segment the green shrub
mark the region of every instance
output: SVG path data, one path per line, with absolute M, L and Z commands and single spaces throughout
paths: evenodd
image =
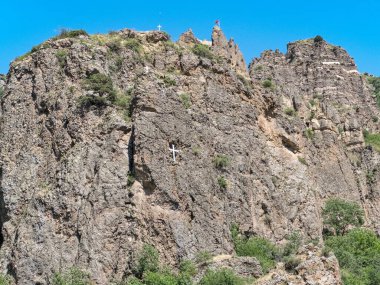
M 176 84 L 175 78 L 174 80 L 170 75 L 164 75 L 162 79 L 165 85 L 165 86 L 169 87 L 171 86 L 175 86 Z
M 375 170 L 369 171 L 367 171 L 366 175 L 366 179 L 368 184 L 372 184 L 375 183 L 376 179 L 375 172 L 376 172 L 376 168 Z
M 85 89 L 87 90 L 91 90 L 100 95 L 107 95 L 112 96 L 110 97 L 117 95 L 114 93 L 116 93 L 114 89 L 112 79 L 108 76 L 104 74 L 100 73 L 94 73 L 96 74 L 92 74 L 86 79 L 85 80 Z
M 113 66 L 111 67 L 112 71 L 117 72 L 118 72 L 122 69 L 123 63 L 123 58 L 119 56 L 117 56 L 115 60 L 115 62 Z
M 7 275 L 0 274 L 0 285 L 11 285 L 12 283 L 11 277 Z
M 329 257 L 331 254 L 331 249 L 325 246 L 324 246 L 322 250 L 322 255 L 325 257 Z
M 372 134 L 368 132 L 364 132 L 364 138 L 366 145 L 369 145 L 373 147 L 376 151 L 380 152 L 380 134 L 376 133 Z
M 189 109 L 191 105 L 190 95 L 186 93 L 181 93 L 179 96 L 181 101 L 183 105 L 186 109 Z
M 107 99 L 104 97 L 95 96 L 87 95 L 83 95 L 85 96 L 80 96 L 78 99 L 78 103 L 80 108 L 87 108 L 91 106 L 102 107 L 103 107 L 108 105 Z
M 290 255 L 292 256 L 288 256 L 284 257 L 284 261 L 283 259 L 285 270 L 286 270 L 290 272 L 294 273 L 296 268 L 301 262 L 301 260 L 300 259 L 295 257 L 296 256 Z
M 317 35 L 314 39 L 314 43 L 318 44 L 319 43 L 323 42 L 324 39 L 319 35 Z
M 231 270 L 227 269 L 222 269 L 216 271 L 208 270 L 204 276 L 202 278 L 199 283 L 199 285 L 241 285 L 245 284 L 244 280 L 241 278 L 235 275 Z
M 169 272 L 153 272 L 149 271 L 144 274 L 144 284 L 147 285 L 177 285 L 177 277 L 173 274 Z
M 120 52 L 120 51 L 122 48 L 121 40 L 119 39 L 114 39 L 112 40 L 106 44 L 109 49 L 112 52 L 116 52 L 114 53 Z
M 207 58 L 211 60 L 214 59 L 214 55 L 211 50 L 209 46 L 202 44 L 195 44 L 193 48 L 192 47 L 192 52 L 197 55 L 201 57 Z
M 197 273 L 197 268 L 195 264 L 191 261 L 189 260 L 185 260 L 181 262 L 179 268 L 181 274 L 189 276 L 195 276 Z M 209 258 L 205 261 L 207 262 L 210 258 Z
M 89 285 L 91 284 L 90 279 L 88 274 L 75 267 L 71 267 L 67 272 L 63 273 L 56 273 L 53 278 L 52 283 L 54 285 Z
M 30 52 L 32 53 L 36 52 L 41 49 L 42 45 L 43 44 L 38 44 L 40 45 L 33 46 Z
M 195 146 L 191 148 L 193 149 L 192 150 L 193 154 L 197 156 L 200 155 L 201 151 L 201 148 L 199 146 Z
M 73 38 L 81 36 L 81 35 L 88 36 L 87 32 L 83 30 L 73 30 L 63 29 L 59 32 L 61 33 L 53 38 L 54 40 L 68 38 Z
M 129 88 L 127 91 L 123 92 L 117 92 L 115 98 L 112 102 L 115 105 L 119 107 L 123 110 L 123 117 L 126 122 L 129 122 L 132 114 L 132 110 L 131 105 L 133 97 L 133 93 L 134 89 L 133 88 Z
M 272 81 L 268 79 L 264 81 L 263 82 L 262 84 L 264 88 L 269 88 L 273 89 L 274 85 Z
M 117 92 L 115 98 L 113 102 L 115 105 L 127 110 L 131 107 L 130 106 L 132 99 L 132 94 L 133 90 L 129 89 L 127 91 L 123 92 Z
M 309 100 L 309 104 L 311 108 L 312 107 L 316 106 L 317 102 L 313 99 Z
M 134 276 L 132 276 L 128 278 L 126 282 L 126 285 L 144 285 L 144 283 L 139 279 Z M 122 285 L 124 285 L 124 283 L 119 284 Z
M 164 41 L 163 43 L 166 49 L 166 50 L 170 50 L 171 49 L 179 53 L 180 53 L 181 49 L 181 47 L 177 44 L 169 40 L 168 41 Z
M 275 258 L 278 253 L 278 249 L 269 241 L 263 238 L 255 236 L 248 238 L 243 238 L 238 236 L 234 238 L 235 250 L 238 256 L 251 256 L 256 257 L 262 267 L 264 273 L 266 273 L 275 266 Z
M 200 251 L 196 256 L 196 263 L 199 264 L 205 264 L 209 262 L 212 258 L 212 254 L 211 256 L 210 252 L 206 251 Z
M 128 174 L 127 181 L 127 185 L 130 186 L 134 184 L 132 183 L 134 183 L 136 179 L 134 173 L 130 172 Z
M 56 57 L 61 68 L 64 68 L 66 66 L 67 62 L 67 57 L 68 53 L 67 50 L 63 49 L 61 49 L 56 52 Z
M 127 39 L 124 43 L 124 46 L 128 49 L 129 49 L 137 53 L 140 53 L 142 48 L 142 46 L 139 40 L 133 38 L 129 38 L 131 39 Z
M 283 256 L 289 256 L 297 253 L 298 250 L 301 245 L 302 241 L 302 239 L 300 234 L 297 230 L 286 237 L 287 241 L 282 251 Z
M 308 138 L 310 140 L 312 140 L 313 139 L 315 134 L 312 128 L 307 128 L 304 133 L 307 139 Z
M 23 55 L 20 56 L 15 59 L 15 61 L 19 61 L 23 60 L 27 57 L 33 53 L 38 51 L 39 50 L 43 48 L 47 48 L 49 46 L 45 43 L 43 43 L 32 47 L 32 49 L 28 52 Z
M 217 181 L 218 181 L 218 186 L 219 184 L 220 188 L 225 189 L 227 188 L 228 184 L 227 180 L 222 176 L 220 176 Z
M 159 31 L 166 36 L 167 40 L 165 41 L 170 41 L 171 37 L 168 33 L 164 31 Z
M 151 245 L 145 244 L 142 249 L 139 253 L 138 255 L 137 262 L 135 270 L 135 274 L 136 276 L 141 278 L 145 272 L 158 272 L 159 270 L 159 255 L 157 250 L 152 246 Z
M 287 107 L 286 109 L 285 107 L 284 113 L 289 116 L 294 117 L 298 114 L 297 113 L 293 108 L 289 107 Z
M 215 167 L 220 169 L 224 168 L 228 166 L 230 162 L 230 160 L 228 156 L 221 154 L 219 154 L 215 156 L 213 162 L 215 166 Z
M 100 96 L 95 96 L 89 95 L 79 97 L 79 103 L 81 107 L 88 107 L 92 105 L 99 106 L 106 106 L 109 101 L 113 103 L 117 100 L 117 94 L 113 86 L 112 79 L 106 75 L 100 73 L 96 73 L 91 75 L 86 79 L 84 81 L 84 89 L 93 91 Z
M 246 88 L 250 88 L 251 86 L 250 80 L 246 78 L 246 77 L 239 74 L 238 73 L 237 77 L 243 84 Z
M 344 235 L 347 231 L 350 226 L 354 226 L 356 227 L 361 226 L 364 222 L 364 213 L 360 206 L 356 203 L 347 201 L 337 198 L 330 198 L 325 204 L 325 206 L 322 211 L 323 220 L 324 224 L 334 230 L 336 235 Z
M 343 281 L 345 285 L 355 285 L 353 284 L 370 285 L 379 284 L 380 260 L 380 240 L 375 233 L 369 230 L 357 228 L 350 231 L 345 236 L 330 236 L 325 241 L 325 245 L 333 251 L 338 259 L 341 268 Z
M 370 76 L 372 77 L 367 77 L 368 82 L 375 88 L 373 89 L 375 89 L 373 94 L 376 99 L 378 105 L 380 108 L 380 77 L 374 77 Z
M 303 164 L 307 166 L 308 166 L 308 164 L 305 158 L 300 156 L 298 156 L 298 161 Z

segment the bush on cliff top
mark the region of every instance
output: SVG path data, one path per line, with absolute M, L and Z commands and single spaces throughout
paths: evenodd
M 88 36 L 88 33 L 85 31 L 81 29 L 80 30 L 76 30 L 62 29 L 59 34 L 52 39 L 55 40 L 67 38 L 73 38 L 81 36 L 81 35 Z
M 323 41 L 324 39 L 323 40 L 322 36 L 318 35 L 314 38 L 314 43 L 319 43 Z

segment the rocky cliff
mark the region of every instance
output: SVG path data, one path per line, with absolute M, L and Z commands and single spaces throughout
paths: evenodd
M 90 272 L 96 284 L 105 284 L 129 274 L 135 252 L 144 242 L 155 245 L 165 262 L 175 265 L 182 258 L 192 258 L 204 249 L 215 255 L 234 253 L 229 227 L 236 223 L 245 234 L 257 234 L 279 243 L 294 230 L 301 230 L 305 239 L 320 239 L 322 232 L 321 208 L 327 198 L 337 196 L 359 202 L 366 211 L 366 225 L 380 232 L 379 153 L 364 143 L 363 130 L 378 132 L 380 127 L 375 119 L 379 114 L 371 89 L 363 76 L 358 73 L 353 59 L 341 48 L 322 42 L 307 40 L 289 44 L 287 53 L 267 51 L 251 63 L 248 71 L 238 47 L 232 40 L 227 41 L 220 28 L 214 28 L 211 50 L 205 49 L 189 30 L 174 44 L 164 32 L 138 32 L 126 29 L 117 33 L 48 40 L 32 53 L 12 63 L 1 103 L 1 167 L 0 224 L 1 264 L 3 271 L 12 275 L 18 284 L 48 284 L 52 273 L 76 265 Z M 88 80 L 98 73 L 112 79 L 107 84 L 118 99 L 107 97 L 101 88 L 88 88 Z M 173 145 L 179 151 L 174 162 L 170 149 Z

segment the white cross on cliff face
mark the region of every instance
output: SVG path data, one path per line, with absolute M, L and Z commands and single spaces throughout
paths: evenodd
M 172 148 L 170 149 L 168 149 L 172 152 L 173 158 L 174 163 L 176 160 L 176 153 L 179 153 L 179 150 L 176 150 L 174 146 L 174 144 L 172 144 Z
M 162 27 L 162 26 L 159 24 L 157 27 L 160 32 Z

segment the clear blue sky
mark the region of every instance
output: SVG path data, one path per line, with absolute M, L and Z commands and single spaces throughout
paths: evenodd
M 0 73 L 6 73 L 10 62 L 16 57 L 23 54 L 39 43 L 57 34 L 61 28 L 84 29 L 91 33 L 103 33 L 124 28 L 133 28 L 139 30 L 152 30 L 159 24 L 176 40 L 180 34 L 190 27 L 199 38 L 209 39 L 214 21 L 220 19 L 222 28 L 227 37 L 233 37 L 240 46 L 247 61 L 260 55 L 263 50 L 280 48 L 284 52 L 288 42 L 320 35 L 333 44 L 343 46 L 355 59 L 360 71 L 367 72 L 380 76 L 380 1 L 376 0 L 337 1 L 331 0 L 307 1 L 303 0 L 295 1 L 288 0 L 272 1 L 205 1 L 192 0 L 186 1 L 160 1 L 94 0 L 90 1 L 70 0 L 61 1 L 23 0 L 16 1 L 4 0 L 1 4 L 0 31 Z

